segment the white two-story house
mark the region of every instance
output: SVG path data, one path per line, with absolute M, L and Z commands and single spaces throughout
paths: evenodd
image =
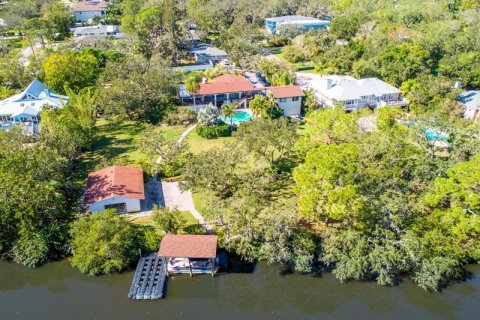
M 290 117 L 299 117 L 301 114 L 303 97 L 306 97 L 303 91 L 300 87 L 293 85 L 288 86 L 266 87 L 267 93 L 271 93 L 276 100 L 277 103 L 280 108 L 285 116 Z
M 26 133 L 33 134 L 38 133 L 41 112 L 44 107 L 48 106 L 52 108 L 62 108 L 68 101 L 68 97 L 56 94 L 50 90 L 40 81 L 35 78 L 24 91 L 8 98 L 0 101 L 0 129 L 8 130 L 14 125 L 18 125 L 22 126 Z
M 102 17 L 106 16 L 108 9 L 109 2 L 99 1 L 83 1 L 77 2 L 71 4 L 72 11 L 74 16 L 77 21 L 87 21 L 91 20 L 95 17 Z
M 350 76 L 339 76 L 335 75 L 329 76 L 323 76 L 312 74 L 298 74 L 297 80 L 303 89 L 313 89 L 318 100 L 322 105 L 329 107 L 342 107 L 347 111 L 352 111 L 361 109 L 367 107 L 372 108 L 388 106 L 406 106 L 410 103 L 402 97 L 399 89 L 381 80 L 374 78 L 367 78 L 358 80 Z
M 188 92 L 184 85 L 179 86 L 178 94 L 183 104 L 193 110 L 197 111 L 202 107 L 210 103 L 218 107 L 227 104 L 238 103 L 240 109 L 248 109 L 250 101 L 257 95 L 264 95 L 271 92 L 282 111 L 284 115 L 290 117 L 301 115 L 302 104 L 302 100 L 305 95 L 301 88 L 296 85 L 272 87 L 265 87 L 260 84 L 254 84 L 241 75 L 227 74 L 214 78 L 211 82 L 205 81 L 199 85 L 198 89 L 194 92 Z

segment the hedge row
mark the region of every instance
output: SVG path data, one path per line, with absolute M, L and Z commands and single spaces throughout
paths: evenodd
M 231 133 L 230 128 L 228 124 L 219 124 L 214 127 L 210 127 L 197 125 L 196 130 L 199 135 L 204 138 L 208 139 L 212 139 L 220 137 L 226 137 L 231 135 Z

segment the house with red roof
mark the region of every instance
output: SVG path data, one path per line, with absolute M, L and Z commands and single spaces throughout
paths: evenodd
M 243 76 L 231 74 L 227 74 L 218 77 L 209 82 L 205 81 L 199 85 L 198 89 L 192 93 L 188 92 L 184 86 L 180 86 L 179 91 L 179 96 L 183 104 L 197 111 L 202 107 L 210 103 L 220 108 L 224 104 L 228 104 L 239 103 L 239 109 L 248 109 L 250 101 L 257 95 L 265 95 L 270 92 L 276 99 L 285 116 L 300 116 L 301 113 L 302 99 L 306 94 L 296 85 L 273 87 L 265 87 L 262 85 L 254 84 Z
M 283 112 L 284 116 L 291 117 L 297 117 L 301 115 L 302 105 L 302 101 L 305 96 L 305 94 L 301 88 L 297 86 L 293 85 L 286 86 L 268 87 L 266 89 L 267 92 L 273 95 L 276 100 L 278 105 Z
M 205 80 L 201 83 L 196 91 L 192 93 L 187 92 L 184 86 L 180 86 L 179 94 L 183 104 L 195 107 L 196 111 L 203 106 L 211 103 L 220 108 L 224 104 L 238 103 L 240 108 L 247 108 L 249 100 L 251 100 L 256 94 L 260 94 L 263 92 L 263 88 L 256 88 L 250 81 L 239 75 L 227 74 L 218 77 L 209 82 Z
M 112 166 L 89 174 L 86 188 L 83 199 L 83 205 L 92 213 L 104 211 L 108 209 L 116 209 L 118 213 L 138 212 L 141 211 L 141 201 L 145 200 L 143 172 L 141 169 L 127 166 Z
M 87 21 L 92 19 L 95 17 L 103 17 L 107 14 L 109 2 L 94 0 L 92 1 L 86 1 L 72 2 L 71 6 L 74 16 L 77 21 Z

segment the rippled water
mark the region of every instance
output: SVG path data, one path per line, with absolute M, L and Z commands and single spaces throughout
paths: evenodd
M 169 279 L 166 299 L 154 301 L 131 301 L 126 298 L 133 274 L 129 272 L 110 276 L 96 277 L 83 276 L 69 266 L 66 261 L 51 263 L 39 269 L 29 269 L 0 260 L 0 319 L 69 319 L 73 320 L 102 319 L 329 319 L 477 319 L 480 300 L 480 266 L 471 266 L 473 275 L 470 280 L 452 285 L 441 293 L 432 294 L 426 292 L 407 281 L 396 287 L 390 288 L 380 287 L 373 283 L 356 283 L 340 284 L 330 273 L 320 277 L 309 275 L 282 275 L 280 268 L 259 263 L 253 273 L 219 275 L 213 278 L 209 276 L 181 276 Z

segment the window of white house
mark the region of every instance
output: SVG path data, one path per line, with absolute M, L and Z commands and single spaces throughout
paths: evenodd
M 279 102 L 283 103 L 281 102 L 285 102 L 288 100 L 285 98 L 281 98 L 280 97 Z
M 294 97 L 293 96 L 292 101 L 298 101 L 299 99 L 299 97 Z

